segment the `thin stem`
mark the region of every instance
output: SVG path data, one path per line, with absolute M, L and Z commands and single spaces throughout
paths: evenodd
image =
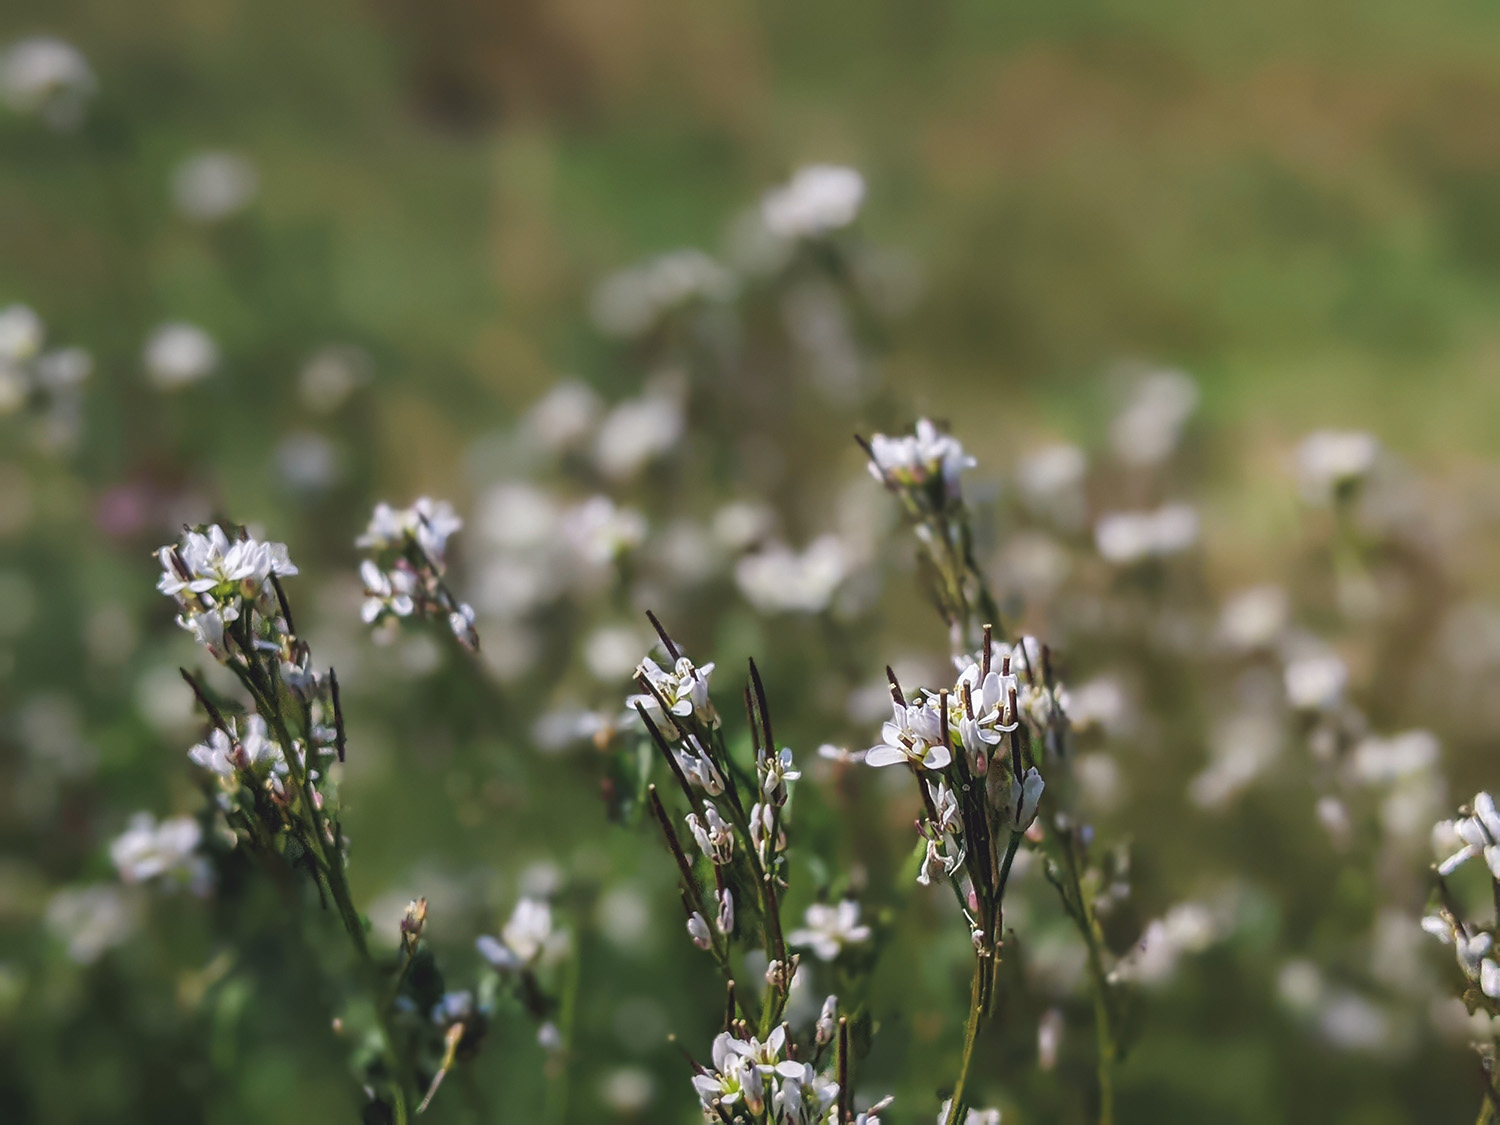
M 1118 1054 L 1109 1002 L 1109 983 L 1103 963 L 1102 936 L 1097 919 L 1084 894 L 1073 848 L 1073 837 L 1071 831 L 1060 833 L 1069 892 L 1077 908 L 1069 911 L 1085 940 L 1088 956 L 1088 966 L 1093 985 L 1095 1023 L 1097 1046 L 1097 1074 L 1100 1100 L 1099 1125 L 1113 1125 L 1114 1112 L 1113 1072 Z
M 970 1011 L 966 1022 L 964 1048 L 959 1072 L 944 1125 L 956 1125 L 965 1119 L 967 1107 L 965 1096 L 966 1085 L 982 1015 L 981 997 L 983 984 L 982 976 L 983 966 L 981 961 L 976 963 L 971 992 Z

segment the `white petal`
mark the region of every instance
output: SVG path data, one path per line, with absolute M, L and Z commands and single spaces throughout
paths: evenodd
M 869 766 L 880 767 L 906 762 L 907 754 L 902 750 L 893 746 L 883 744 L 871 748 L 866 752 L 865 761 Z

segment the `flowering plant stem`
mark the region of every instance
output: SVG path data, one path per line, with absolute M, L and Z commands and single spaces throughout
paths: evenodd
M 1118 1057 L 1118 1047 L 1110 1004 L 1110 985 L 1103 961 L 1103 937 L 1098 920 L 1082 884 L 1076 847 L 1076 835 L 1070 828 L 1058 828 L 1056 834 L 1061 843 L 1064 881 L 1059 886 L 1065 906 L 1084 940 L 1087 951 L 1087 964 L 1092 984 L 1097 1048 L 1097 1075 L 1099 1090 L 1099 1125 L 1113 1125 L 1114 1117 L 1113 1071 Z
M 993 958 L 980 957 L 976 962 L 971 992 L 970 1010 L 966 1021 L 964 1047 L 948 1113 L 943 1125 L 957 1125 L 966 1119 L 967 1104 L 965 1098 L 965 1089 L 979 1029 L 985 1014 L 984 990 L 986 963 L 993 963 Z

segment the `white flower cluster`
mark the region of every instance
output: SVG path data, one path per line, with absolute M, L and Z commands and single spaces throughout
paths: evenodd
M 707 1119 L 759 1125 L 836 1125 L 839 1085 L 834 1079 L 817 1071 L 810 1063 L 788 1058 L 786 1025 L 776 1027 L 763 1042 L 750 1036 L 742 1038 L 725 1031 L 715 1038 L 712 1049 L 712 1069 L 705 1069 L 692 1079 Z
M 447 540 L 464 525 L 449 503 L 423 496 L 407 508 L 397 509 L 384 502 L 377 504 L 366 532 L 355 540 L 355 546 L 372 551 L 374 556 L 363 560 L 360 571 L 366 595 L 360 615 L 367 624 L 392 623 L 412 615 L 443 617 L 456 638 L 472 652 L 480 647 L 473 607 L 454 598 L 445 581 Z
M 1450 853 L 1437 866 L 1438 875 L 1444 879 L 1471 858 L 1482 857 L 1489 870 L 1496 894 L 1500 894 L 1500 813 L 1492 796 L 1486 792 L 1479 792 L 1466 815 L 1454 820 L 1440 822 L 1434 829 L 1433 840 L 1438 851 Z M 1494 923 L 1484 928 L 1467 923 L 1459 917 L 1450 897 L 1445 892 L 1441 905 L 1422 919 L 1422 928 L 1442 942 L 1453 946 L 1458 963 L 1468 981 L 1477 986 L 1480 994 L 1491 1002 L 1500 1001 L 1500 964 L 1496 956 Z M 1498 1006 L 1491 1004 L 1492 1014 Z
M 77 443 L 82 427 L 82 387 L 93 373 L 93 361 L 88 352 L 78 347 L 44 348 L 45 326 L 36 312 L 26 305 L 16 304 L 0 309 L 0 417 L 17 412 L 30 401 L 45 403 L 38 436 L 43 447 L 53 451 L 70 451 Z
M 790 242 L 826 237 L 835 231 L 850 226 L 858 216 L 866 193 L 865 179 L 854 168 L 816 163 L 799 169 L 786 184 L 767 193 L 761 202 L 761 219 L 766 229 L 773 237 Z
M 542 899 L 524 897 L 519 900 L 499 936 L 481 935 L 476 941 L 476 947 L 481 956 L 497 970 L 506 971 L 528 970 L 566 946 L 566 934 L 554 928 L 550 906 Z
M 919 501 L 934 486 L 938 487 L 940 501 L 954 501 L 960 496 L 960 474 L 977 463 L 974 457 L 966 454 L 960 442 L 951 435 L 942 431 L 929 419 L 923 418 L 917 422 L 914 433 L 895 437 L 877 433 L 870 440 L 867 448 L 869 455 L 869 471 L 874 478 L 893 490 Z
M 819 613 L 826 609 L 851 569 L 849 551 L 837 535 L 828 534 L 816 538 L 802 553 L 774 542 L 758 552 L 743 556 L 735 565 L 734 578 L 746 600 L 762 613 Z
M 664 254 L 607 277 L 594 291 L 591 309 L 594 321 L 601 330 L 611 335 L 630 338 L 645 334 L 679 310 L 698 302 L 723 302 L 733 298 L 737 288 L 734 274 L 700 250 L 685 248 Z
M 158 822 L 150 812 L 140 812 L 133 816 L 126 830 L 110 844 L 110 856 L 122 879 L 130 883 L 158 881 L 171 885 L 188 887 L 198 894 L 206 894 L 212 885 L 212 873 L 206 857 L 198 849 L 203 836 L 199 822 L 191 817 L 168 818 Z
M 176 599 L 180 612 L 176 622 L 222 663 L 236 658 L 241 664 L 249 659 L 248 648 L 263 640 L 280 649 L 290 636 L 271 580 L 298 574 L 284 544 L 260 541 L 245 534 L 232 540 L 220 525 L 211 525 L 201 530 L 186 530 L 179 544 L 160 548 L 156 554 L 163 569 L 156 586 L 160 592 Z M 247 618 L 237 632 L 231 628 L 252 609 L 257 609 L 269 635 L 261 636 L 253 631 Z
M 836 960 L 846 946 L 865 943 L 871 938 L 871 927 L 860 922 L 860 909 L 858 903 L 847 899 L 836 904 L 814 903 L 805 911 L 803 927 L 786 934 L 790 946 L 808 948 L 821 960 L 827 962 Z
M 1379 461 L 1381 446 L 1374 436 L 1366 432 L 1321 430 L 1308 435 L 1298 447 L 1296 457 L 1297 473 L 1304 498 L 1312 503 L 1326 503 L 1331 499 L 1345 494 L 1369 476 Z
M 72 45 L 52 36 L 35 36 L 15 42 L 0 55 L 0 95 L 11 109 L 17 113 L 36 116 L 49 127 L 58 130 L 71 130 L 81 123 L 87 103 L 97 88 L 97 80 L 86 58 Z
M 1189 504 L 1171 503 L 1151 511 L 1105 513 L 1095 524 L 1095 542 L 1101 556 L 1115 565 L 1133 565 L 1149 559 L 1166 557 L 1184 552 L 1196 543 L 1199 533 L 1199 520 L 1196 512 Z

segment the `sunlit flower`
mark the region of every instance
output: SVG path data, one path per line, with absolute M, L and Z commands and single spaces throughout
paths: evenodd
M 191 606 L 194 595 L 258 597 L 270 576 L 295 576 L 299 569 L 289 560 L 286 544 L 260 541 L 249 537 L 231 541 L 219 525 L 211 525 L 203 532 L 188 530 L 177 547 L 161 547 L 156 553 L 164 571 L 158 581 L 158 590 Z
M 711 728 L 718 728 L 720 720 L 709 694 L 708 680 L 715 666 L 712 662 L 697 667 L 685 656 L 679 657 L 670 671 L 664 670 L 648 655 L 639 666 L 636 672 L 655 690 L 632 696 L 627 701 L 627 706 L 641 705 L 658 722 L 663 703 L 673 716 L 681 718 L 692 716 Z
M 875 434 L 869 441 L 870 456 L 869 471 L 878 481 L 906 488 L 920 488 L 935 480 L 941 480 L 949 497 L 958 495 L 961 471 L 976 465 L 976 459 L 966 453 L 956 438 L 939 430 L 929 419 L 918 420 L 914 434 L 892 437 L 882 434 Z
M 906 763 L 923 766 L 928 769 L 941 770 L 953 760 L 949 748 L 941 743 L 940 719 L 935 709 L 921 703 L 903 704 L 893 702 L 893 719 L 886 722 L 882 729 L 882 742 L 866 751 L 865 762 L 871 766 L 878 767 Z
M 476 941 L 476 947 L 481 955 L 498 970 L 513 970 L 529 967 L 536 962 L 554 939 L 550 907 L 544 900 L 523 897 L 517 903 L 510 918 L 502 929 L 498 939 L 489 935 L 481 935 Z

